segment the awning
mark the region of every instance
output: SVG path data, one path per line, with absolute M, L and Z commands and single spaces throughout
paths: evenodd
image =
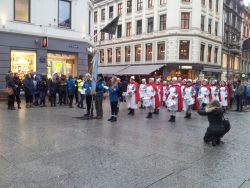
M 208 67 L 204 67 L 203 71 L 206 72 L 214 72 L 221 73 L 222 71 L 222 69 L 220 68 L 214 68 Z
M 164 66 L 165 65 L 131 65 L 126 68 L 118 72 L 117 75 L 148 75 L 157 70 L 158 70 Z
M 99 74 L 108 75 L 115 75 L 120 71 L 121 71 L 129 66 L 127 65 L 121 65 L 119 66 L 99 66 L 98 71 Z

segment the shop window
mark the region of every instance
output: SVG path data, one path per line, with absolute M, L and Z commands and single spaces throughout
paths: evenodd
M 190 15 L 190 13 L 184 12 L 182 12 L 181 15 L 181 29 L 189 29 Z
M 140 61 L 141 59 L 141 45 L 137 45 L 136 47 L 135 45 L 135 61 Z
M 147 31 L 148 33 L 152 33 L 154 28 L 154 18 L 152 17 L 150 18 L 148 18 L 148 24 Z
M 210 64 L 211 60 L 212 46 L 210 44 L 208 47 L 208 61 Z
M 138 20 L 137 23 L 136 34 L 138 35 L 142 34 L 142 20 Z
M 108 63 L 112 63 L 112 49 L 108 49 Z
M 152 61 L 152 44 L 146 44 L 146 61 Z
M 68 78 L 71 74 L 73 77 L 77 76 L 77 65 L 76 56 L 72 54 L 64 54 L 48 53 L 48 58 L 47 56 L 48 61 L 47 68 L 47 77 L 50 78 L 53 76 L 51 75 L 58 74 L 60 77 L 62 74 L 67 76 Z
M 15 21 L 30 22 L 30 0 L 14 0 L 14 19 Z
M 58 16 L 59 14 L 58 23 L 59 27 L 71 28 L 71 1 L 65 0 L 59 0 L 59 12 Z
M 24 78 L 26 74 L 36 72 L 36 52 L 30 51 L 26 51 L 12 50 L 11 53 L 11 70 L 13 73 L 17 73 L 20 77 L 22 79 Z
M 160 60 L 164 60 L 165 58 L 165 43 L 158 43 L 158 52 L 157 59 Z
M 205 44 L 201 44 L 200 51 L 200 61 L 203 62 L 204 62 L 205 46 Z
M 131 53 L 130 46 L 126 46 L 125 49 L 125 62 L 129 62 L 131 57 Z
M 116 63 L 120 63 L 121 61 L 121 48 L 116 48 Z
M 189 58 L 189 49 L 190 41 L 186 41 L 182 40 L 181 42 L 180 40 L 179 51 L 179 59 L 188 60 Z

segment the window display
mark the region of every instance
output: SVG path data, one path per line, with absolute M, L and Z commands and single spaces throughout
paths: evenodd
M 47 75 L 49 79 L 50 77 L 51 79 L 52 75 L 57 74 L 60 76 L 63 74 L 67 76 L 67 77 L 70 75 L 75 76 L 77 75 L 76 64 L 76 56 L 74 55 L 62 54 L 58 54 L 48 53 L 48 58 L 47 71 Z
M 18 73 L 19 77 L 22 79 L 24 78 L 26 74 L 36 72 L 36 52 L 30 51 L 24 51 L 16 50 L 12 50 L 11 53 L 11 71 L 14 73 Z

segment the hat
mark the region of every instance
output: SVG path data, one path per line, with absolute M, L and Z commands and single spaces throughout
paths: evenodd
M 208 82 L 208 80 L 207 79 L 203 79 L 203 81 Z
M 129 78 L 135 80 L 135 76 L 132 76 Z
M 192 79 L 187 79 L 186 82 L 191 82 L 192 83 L 193 82 Z
M 172 80 L 173 81 L 177 81 L 177 77 L 173 77 Z

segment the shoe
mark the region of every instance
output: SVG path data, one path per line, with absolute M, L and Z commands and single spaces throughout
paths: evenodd
M 147 117 L 145 118 L 150 119 L 152 118 L 152 113 L 150 113 L 152 112 L 148 113 Z
M 129 113 L 127 114 L 130 115 L 134 115 L 134 109 L 131 109 Z
M 189 114 L 187 112 L 184 118 L 186 118 L 186 120 L 189 116 Z
M 90 114 L 88 113 L 83 116 L 86 117 L 90 116 Z
M 173 118 L 172 122 L 175 122 L 175 116 L 173 116 Z
M 189 113 L 187 118 L 190 119 L 191 119 L 191 113 Z
M 218 137 L 216 143 L 218 145 L 220 145 L 221 141 L 220 137 L 219 139 Z
M 116 122 L 117 120 L 117 118 L 116 117 L 112 117 L 114 118 L 110 121 L 112 122 Z
M 112 121 L 114 117 L 112 115 L 109 120 L 108 118 L 108 121 Z
M 212 145 L 214 148 L 217 144 L 217 140 L 218 139 L 214 138 L 212 140 Z
M 173 117 L 175 117 L 171 115 L 169 120 L 167 121 L 169 122 L 173 122 Z

